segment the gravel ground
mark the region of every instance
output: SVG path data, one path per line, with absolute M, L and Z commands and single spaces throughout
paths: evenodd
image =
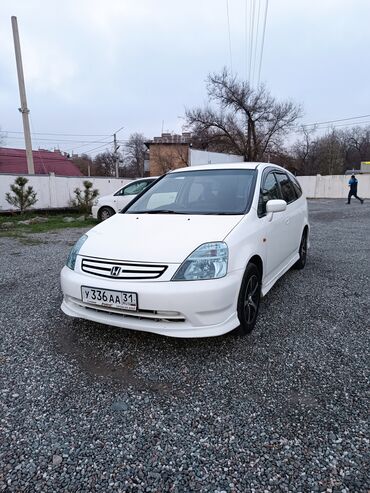
M 309 261 L 304 271 L 292 271 L 285 275 L 264 299 L 255 331 L 245 339 L 230 335 L 219 338 L 198 340 L 179 340 L 103 326 L 66 317 L 60 311 L 59 273 L 70 247 L 83 231 L 73 229 L 31 236 L 25 243 L 13 238 L 0 238 L 0 375 L 1 379 L 0 438 L 0 491 L 19 492 L 79 491 L 164 492 L 368 492 L 370 485 L 367 475 L 369 444 L 368 425 L 369 280 L 370 203 L 345 205 L 344 200 L 319 200 L 310 203 L 312 231 Z

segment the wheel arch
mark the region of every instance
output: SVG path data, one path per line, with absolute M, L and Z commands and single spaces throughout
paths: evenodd
M 252 256 L 247 263 L 246 266 L 251 263 L 255 264 L 258 269 L 260 273 L 260 278 L 262 281 L 263 277 L 263 261 L 261 257 L 257 254 L 256 254 Z
M 306 223 L 303 228 L 302 234 L 301 236 L 306 233 L 307 237 L 307 246 L 309 249 L 310 245 L 310 225 L 307 223 Z
M 110 209 L 114 212 L 112 213 L 115 214 L 117 213 L 115 209 L 115 208 L 108 204 L 104 204 L 100 206 L 97 212 L 97 217 L 100 221 L 101 219 L 101 211 L 104 209 Z
M 249 264 L 253 263 L 258 268 L 260 275 L 260 279 L 262 283 L 264 271 L 263 268 L 263 260 L 261 256 L 257 254 L 254 254 L 250 257 L 249 257 L 247 262 L 245 263 L 244 268 L 243 274 L 240 281 L 239 290 L 239 294 L 241 289 L 245 273 Z

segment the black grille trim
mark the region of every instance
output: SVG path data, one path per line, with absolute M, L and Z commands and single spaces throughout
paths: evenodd
M 90 258 L 83 258 L 82 260 L 81 267 L 82 271 L 95 276 L 119 280 L 139 280 L 156 279 L 162 276 L 169 266 L 161 264 L 143 264 L 120 261 L 109 260 L 109 261 Z M 110 274 L 112 267 L 120 267 L 121 269 L 118 276 L 113 276 Z M 135 267 L 139 267 L 136 270 Z

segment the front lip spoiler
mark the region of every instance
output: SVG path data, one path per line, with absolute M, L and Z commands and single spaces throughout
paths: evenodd
M 202 338 L 219 336 L 231 331 L 237 327 L 239 323 L 236 313 L 232 315 L 222 323 L 217 325 L 196 327 L 191 325 L 188 321 L 180 322 L 158 322 L 150 320 L 136 319 L 133 317 L 122 317 L 122 315 L 112 314 L 104 314 L 97 311 L 85 309 L 76 305 L 76 307 L 64 298 L 60 309 L 67 315 L 76 318 L 85 319 L 94 322 L 117 327 L 124 329 L 135 330 L 142 332 L 147 332 L 170 337 L 181 338 Z

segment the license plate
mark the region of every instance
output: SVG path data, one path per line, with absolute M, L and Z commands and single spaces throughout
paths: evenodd
M 102 306 L 118 308 L 126 310 L 137 311 L 137 294 L 132 292 L 128 292 L 112 290 L 108 290 L 94 287 L 83 286 L 81 287 L 82 297 L 82 301 L 91 304 L 101 305 Z

